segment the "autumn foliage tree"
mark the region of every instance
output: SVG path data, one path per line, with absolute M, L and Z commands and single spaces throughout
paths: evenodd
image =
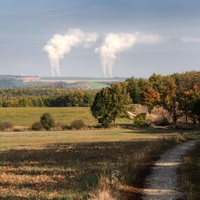
M 160 104 L 160 93 L 153 88 L 154 87 L 148 86 L 147 86 L 141 94 L 141 102 L 145 105 L 149 106 L 148 107 L 149 112 L 151 112 L 152 109 L 156 106 Z
M 162 85 L 161 83 L 159 90 L 160 88 L 160 105 L 169 112 L 172 116 L 174 124 L 176 124 L 177 120 L 177 116 L 178 102 L 176 92 L 177 86 L 176 86 L 174 78 L 170 77 L 171 76 L 167 76 L 163 78 Z
M 176 90 L 177 92 L 177 87 L 175 83 L 175 79 L 172 77 L 168 76 L 162 77 L 164 76 L 154 74 L 150 77 L 149 84 L 143 91 L 141 95 L 141 102 L 146 105 L 148 106 L 150 112 L 155 106 L 160 106 L 167 110 L 172 116 L 174 124 L 176 124 L 177 118 L 177 107 L 178 109 Z

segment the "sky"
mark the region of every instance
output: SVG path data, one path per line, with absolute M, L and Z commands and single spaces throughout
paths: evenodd
M 133 76 L 147 78 L 154 73 L 165 75 L 175 73 L 181 73 L 187 71 L 200 69 L 200 11 L 200 0 L 170 0 L 166 1 L 158 0 L 41 0 L 28 1 L 26 0 L 0 0 L 0 75 L 29 75 L 74 77 L 124 77 L 128 78 Z

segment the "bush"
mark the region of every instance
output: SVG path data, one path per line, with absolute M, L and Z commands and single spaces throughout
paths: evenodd
M 10 122 L 5 122 L 3 123 L 5 130 L 8 130 L 13 129 L 13 124 Z
M 52 117 L 49 113 L 45 113 L 40 117 L 40 121 L 46 130 L 49 130 L 54 127 L 55 123 L 54 119 Z
M 16 128 L 12 130 L 15 132 L 20 132 L 22 130 L 18 128 Z
M 74 129 L 81 129 L 86 127 L 85 123 L 81 120 L 76 120 L 71 123 L 71 128 Z
M 4 123 L 0 123 L 0 131 L 11 130 L 13 129 L 13 124 L 10 122 L 2 122 Z
M 167 120 L 169 119 L 165 117 L 161 119 L 156 122 L 156 125 L 162 126 L 166 126 L 170 124 L 169 120 Z
M 36 122 L 32 124 L 31 129 L 37 131 L 43 130 L 44 128 L 43 124 L 40 122 Z
M 134 125 L 137 126 L 143 126 L 147 125 L 146 117 L 146 113 L 141 113 L 137 115 L 134 120 Z
M 57 130 L 63 130 L 67 129 L 67 125 L 66 125 L 62 123 L 58 122 L 59 123 L 56 123 L 54 127 L 56 131 Z

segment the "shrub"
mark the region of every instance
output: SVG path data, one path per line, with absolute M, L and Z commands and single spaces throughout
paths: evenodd
M 13 124 L 10 122 L 2 122 L 4 123 L 0 123 L 0 131 L 11 130 L 13 129 Z
M 57 130 L 63 130 L 67 129 L 67 125 L 66 125 L 62 123 L 58 122 L 59 123 L 56 123 L 54 127 L 56 131 Z
M 85 123 L 81 120 L 76 120 L 71 123 L 71 128 L 74 129 L 81 129 L 86 127 Z
M 141 113 L 137 115 L 134 120 L 134 125 L 137 126 L 143 126 L 147 125 L 146 117 L 146 113 Z
M 43 125 L 46 130 L 49 130 L 54 127 L 55 123 L 54 119 L 52 117 L 49 113 L 45 113 L 40 117 L 40 121 Z
M 3 124 L 5 129 L 7 130 L 12 129 L 13 129 L 13 124 L 10 122 L 4 122 Z
M 44 128 L 43 124 L 40 122 L 36 122 L 32 124 L 31 129 L 37 131 L 43 130 Z
M 22 130 L 18 128 L 16 128 L 12 130 L 15 132 L 20 132 Z
M 156 125 L 162 126 L 166 126 L 170 124 L 169 120 L 167 119 L 169 118 L 164 117 L 162 118 L 156 122 Z

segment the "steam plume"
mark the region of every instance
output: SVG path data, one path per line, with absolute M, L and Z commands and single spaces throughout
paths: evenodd
M 131 48 L 136 44 L 154 44 L 162 42 L 166 41 L 164 40 L 166 39 L 157 35 L 148 34 L 144 34 L 137 32 L 135 34 L 127 33 L 119 33 L 121 34 L 110 33 L 105 36 L 103 43 L 100 47 L 95 49 L 95 52 L 100 54 L 99 55 L 101 60 L 101 62 L 103 69 L 104 77 L 106 77 L 107 70 L 108 72 L 110 77 L 112 77 L 112 72 L 113 66 L 117 58 L 118 54 L 119 54 L 130 49 Z
M 81 31 L 83 30 L 77 29 L 68 29 L 68 31 L 65 35 L 55 34 L 47 43 L 43 48 L 43 50 L 47 52 L 51 66 L 51 70 L 52 76 L 60 76 L 60 60 L 64 58 L 65 54 L 68 54 L 71 50 L 72 47 L 83 46 L 86 48 L 90 46 L 92 43 L 96 41 L 97 37 L 98 37 L 96 33 L 90 33 Z

